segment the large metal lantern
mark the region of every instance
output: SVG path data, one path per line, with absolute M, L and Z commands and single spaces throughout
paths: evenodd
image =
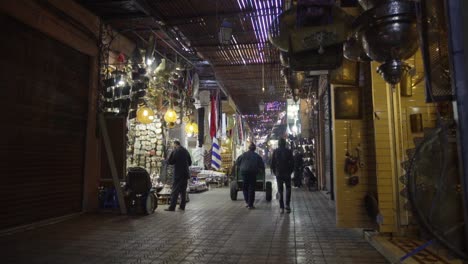
M 368 10 L 380 4 L 381 3 L 385 2 L 387 0 L 358 0 L 359 4 L 361 5 L 364 10 Z
M 407 0 L 380 0 L 368 1 L 364 0 L 360 2 L 364 9 L 370 8 L 358 17 L 353 24 L 354 32 L 344 45 L 344 53 L 346 57 L 352 60 L 361 61 L 363 58 L 360 52 L 360 46 L 362 41 L 362 49 L 370 59 L 383 63 L 376 71 L 383 77 L 385 81 L 393 86 L 400 83 L 402 76 L 411 68 L 402 61 L 410 58 L 416 51 L 419 46 L 415 2 Z
M 360 32 L 354 32 L 343 44 L 343 56 L 347 59 L 349 60 L 362 62 L 369 61 L 371 60 L 364 51 L 362 43 L 362 37 Z
M 405 60 L 411 57 L 416 51 L 419 46 L 418 41 L 418 32 L 416 20 L 416 16 L 414 2 L 399 0 L 395 0 L 383 4 L 363 14 L 362 21 L 364 29 L 362 36 L 363 47 L 368 56 L 374 60 L 380 62 L 386 62 L 395 59 Z

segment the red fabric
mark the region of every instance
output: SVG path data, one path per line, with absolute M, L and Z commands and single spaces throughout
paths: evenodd
M 216 121 L 217 117 L 216 108 L 216 98 L 215 96 L 211 96 L 211 105 L 210 124 L 210 134 L 211 138 L 215 137 L 216 135 L 217 128 L 216 127 Z

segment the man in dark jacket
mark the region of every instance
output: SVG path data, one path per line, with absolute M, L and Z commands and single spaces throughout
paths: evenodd
M 284 213 L 283 188 L 283 184 L 287 185 L 286 186 L 286 209 L 287 213 L 291 212 L 290 206 L 291 192 L 291 174 L 294 169 L 294 161 L 292 151 L 286 147 L 286 142 L 284 138 L 279 139 L 279 147 L 274 150 L 272 157 L 271 168 L 272 172 L 276 175 L 279 195 L 279 200 L 281 211 L 279 212 Z
M 251 143 L 249 147 L 249 151 L 245 152 L 238 158 L 236 162 L 238 171 L 238 175 L 242 176 L 243 182 L 243 189 L 244 199 L 246 203 L 246 207 L 250 209 L 256 208 L 253 205 L 255 198 L 255 187 L 256 179 L 257 175 L 261 172 L 265 173 L 265 166 L 261 156 L 255 153 L 256 148 L 255 144 Z
M 179 194 L 181 195 L 180 210 L 185 210 L 186 200 L 186 192 L 188 181 L 190 177 L 189 167 L 192 163 L 191 158 L 189 152 L 185 148 L 181 146 L 179 141 L 173 141 L 174 149 L 170 155 L 168 159 L 168 164 L 174 165 L 174 169 L 173 182 L 172 188 L 170 206 L 164 211 L 175 211 L 177 201 Z

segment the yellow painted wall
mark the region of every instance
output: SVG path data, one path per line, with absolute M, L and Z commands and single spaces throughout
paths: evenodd
M 412 88 L 412 96 L 406 97 L 401 95 L 399 86 L 392 88 L 384 82 L 381 76 L 377 74 L 375 70 L 379 64 L 377 63 L 372 63 L 372 85 L 375 116 L 374 120 L 375 126 L 376 165 L 377 185 L 377 189 L 380 211 L 383 217 L 383 222 L 379 227 L 380 232 L 402 233 L 404 228 L 410 223 L 410 213 L 403 208 L 407 202 L 406 198 L 400 195 L 405 186 L 398 180 L 405 172 L 402 167 L 401 163 L 407 159 L 406 150 L 415 147 L 413 141 L 413 137 L 423 137 L 422 133 L 416 134 L 411 132 L 409 120 L 410 114 L 417 113 L 423 113 L 423 127 L 434 127 L 436 118 L 434 105 L 425 103 L 425 82 L 422 80 Z M 415 80 L 423 78 L 423 64 L 421 54 L 422 53 L 418 52 L 406 62 L 415 68 L 417 74 L 413 79 Z
M 375 167 L 375 150 L 373 138 L 373 125 L 372 96 L 370 82 L 365 82 L 355 89 L 361 90 L 361 101 L 362 115 L 360 119 L 356 120 L 351 120 L 335 119 L 336 107 L 334 101 L 336 90 L 347 86 L 331 83 L 332 94 L 333 146 L 334 171 L 333 169 L 335 183 L 337 226 L 353 228 L 360 227 L 372 228 L 376 227 L 375 221 L 368 216 L 364 206 L 364 198 L 367 193 L 371 193 L 376 191 Z M 354 155 L 357 155 L 356 148 L 360 147 L 360 156 L 363 166 L 359 168 L 355 175 L 359 177 L 359 183 L 355 186 L 349 186 L 348 181 L 349 177 L 344 170 L 346 153 L 348 151 Z M 362 64 L 361 68 L 368 73 L 369 64 Z M 352 133 L 348 133 L 351 125 Z M 349 142 L 349 151 L 348 148 L 348 140 Z

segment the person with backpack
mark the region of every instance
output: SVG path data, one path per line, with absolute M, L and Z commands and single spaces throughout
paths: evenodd
M 280 138 L 278 145 L 278 148 L 274 150 L 272 158 L 271 166 L 271 170 L 274 174 L 276 176 L 279 196 L 280 209 L 280 213 L 284 213 L 285 207 L 287 214 L 291 212 L 290 206 L 291 194 L 291 175 L 294 169 L 294 163 L 293 154 L 291 150 L 286 147 L 286 141 L 284 138 Z M 286 187 L 286 208 L 285 206 L 283 198 L 283 185 L 287 186 Z
M 256 179 L 257 175 L 261 172 L 265 173 L 265 166 L 263 160 L 260 155 L 255 152 L 257 146 L 253 143 L 251 143 L 248 151 L 244 153 L 238 158 L 236 162 L 238 173 L 243 179 L 243 193 L 245 202 L 248 209 L 254 209 L 255 191 L 255 187 Z

